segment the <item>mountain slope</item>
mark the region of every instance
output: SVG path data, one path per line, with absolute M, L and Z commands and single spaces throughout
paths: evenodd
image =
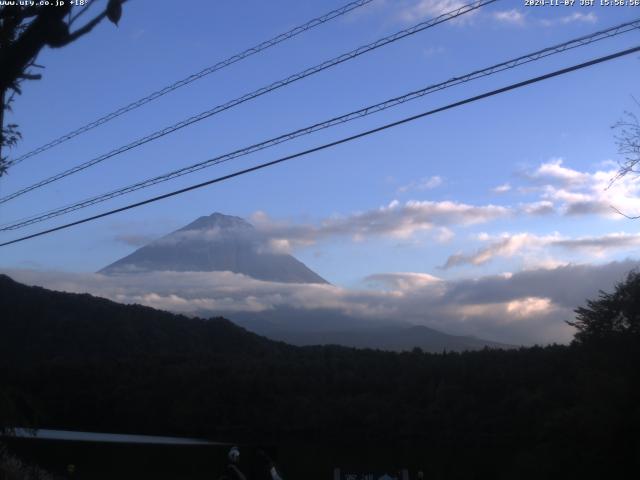
M 6 275 L 0 274 L 0 309 L 2 316 L 0 323 L 0 359 L 9 365 L 26 362 L 60 360 L 82 360 L 131 357 L 135 356 L 219 354 L 232 355 L 250 351 L 256 353 L 271 351 L 284 346 L 249 332 L 223 318 L 203 319 L 186 317 L 138 305 L 125 305 L 89 295 L 57 292 L 38 287 L 30 287 L 14 281 Z
M 140 248 L 131 254 L 103 268 L 99 273 L 108 274 L 119 274 L 154 271 L 229 271 L 246 275 L 259 280 L 293 283 L 329 283 L 291 255 L 272 252 L 264 240 L 251 224 L 238 217 L 224 215 L 219 213 L 214 213 L 209 216 L 199 218 L 190 224 Z

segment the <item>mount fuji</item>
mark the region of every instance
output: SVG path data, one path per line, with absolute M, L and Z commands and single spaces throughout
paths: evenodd
M 290 283 L 329 283 L 291 255 L 271 251 L 258 231 L 243 218 L 214 213 L 209 216 L 203 216 L 188 225 L 144 246 L 127 256 L 103 268 L 99 273 L 108 275 L 160 271 L 191 271 L 195 272 L 228 271 L 245 275 L 260 280 Z

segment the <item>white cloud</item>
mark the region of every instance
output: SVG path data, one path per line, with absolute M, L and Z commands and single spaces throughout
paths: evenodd
M 522 204 L 519 207 L 519 211 L 528 215 L 536 216 L 539 215 L 546 215 L 551 214 L 555 212 L 555 210 L 553 202 L 546 200 L 542 200 L 544 201 L 539 201 Z
M 497 257 L 502 257 L 509 258 L 521 254 L 525 251 L 538 250 L 548 245 L 559 237 L 556 235 L 542 237 L 527 233 L 519 233 L 517 234 L 504 234 L 497 239 L 489 236 L 483 236 L 481 239 L 485 241 L 490 241 L 489 245 L 479 249 L 472 254 L 458 253 L 450 256 L 443 267 L 446 269 L 462 265 L 468 264 L 477 266 L 485 264 L 493 260 Z
M 509 183 L 505 183 L 497 186 L 492 189 L 492 192 L 499 194 L 504 193 L 510 191 L 512 187 Z
M 464 305 L 459 308 L 460 313 L 466 321 L 472 320 L 475 318 L 484 318 L 490 316 L 501 319 L 499 321 L 500 325 L 505 325 L 522 322 L 534 318 L 538 318 L 546 316 L 559 310 L 553 303 L 550 298 L 530 297 L 523 297 L 507 302 L 487 303 L 483 303 Z
M 530 317 L 534 315 L 549 311 L 552 307 L 551 299 L 547 298 L 533 297 L 523 297 L 525 298 L 517 299 L 506 303 L 507 312 L 517 317 Z
M 507 10 L 499 11 L 493 13 L 493 17 L 496 21 L 509 24 L 516 25 L 524 25 L 525 21 L 525 15 L 520 10 L 516 9 Z
M 365 282 L 371 285 L 376 286 L 389 287 L 396 290 L 403 291 L 430 286 L 437 286 L 442 284 L 442 280 L 439 278 L 429 274 L 421 273 L 401 272 L 403 273 L 388 273 L 371 275 L 365 278 Z
M 565 25 L 573 23 L 582 23 L 595 24 L 598 20 L 597 15 L 593 12 L 586 13 L 580 12 L 575 12 L 569 15 L 552 18 L 544 19 L 539 22 L 546 27 L 551 27 L 559 25 Z
M 450 256 L 443 267 L 445 269 L 463 265 L 472 265 L 479 266 L 487 263 L 499 257 L 504 258 L 511 258 L 515 256 L 521 256 L 538 267 L 542 264 L 554 267 L 560 263 L 548 257 L 549 249 L 558 249 L 570 252 L 579 252 L 586 253 L 592 256 L 603 257 L 612 253 L 628 251 L 635 251 L 640 244 L 640 234 L 628 234 L 623 232 L 602 235 L 571 238 L 562 236 L 556 233 L 552 235 L 540 236 L 528 233 L 504 234 L 498 237 L 483 235 L 479 237 L 479 241 L 490 242 L 487 246 L 481 248 L 472 253 L 458 253 Z M 542 263 L 537 261 L 542 258 Z
M 462 7 L 468 3 L 460 0 L 418 0 L 417 2 L 413 2 L 409 5 L 401 9 L 398 15 L 403 22 L 410 23 L 416 22 L 430 18 L 434 18 L 442 15 Z M 467 21 L 472 16 L 476 14 L 477 10 L 473 10 L 459 18 L 456 23 Z
M 405 23 L 412 23 L 440 16 L 466 6 L 469 2 L 461 0 L 412 0 L 404 4 L 398 13 L 399 20 Z M 507 10 L 502 10 L 486 14 L 482 13 L 481 9 L 472 10 L 460 17 L 453 20 L 450 22 L 459 25 L 469 24 L 474 18 L 480 15 L 500 23 L 520 26 L 525 24 L 526 20 L 526 15 L 519 9 L 514 8 Z
M 455 233 L 450 229 L 446 227 L 439 227 L 438 232 L 435 237 L 438 242 L 443 243 L 447 243 L 451 241 L 455 236 Z
M 597 215 L 615 219 L 624 218 L 616 212 L 613 207 L 631 216 L 640 214 L 640 183 L 637 178 L 630 176 L 622 177 L 611 185 L 611 179 L 617 174 L 617 169 L 613 168 L 609 170 L 598 170 L 594 172 L 584 172 L 566 167 L 561 159 L 554 159 L 543 163 L 533 171 L 525 173 L 524 177 L 534 185 L 520 189 L 521 193 L 538 193 L 542 201 L 547 202 L 546 214 L 556 210 L 565 215 L 573 216 L 584 215 Z
M 589 175 L 583 172 L 578 171 L 564 166 L 562 158 L 555 158 L 543 163 L 536 169 L 532 172 L 528 174 L 529 178 L 537 181 L 566 186 L 583 184 L 589 180 Z
M 510 215 L 510 208 L 494 205 L 476 206 L 462 203 L 447 201 L 440 202 L 411 200 L 404 203 L 394 200 L 387 205 L 376 209 L 340 217 L 330 217 L 314 225 L 294 224 L 272 220 L 263 212 L 258 212 L 252 216 L 252 220 L 258 230 L 264 235 L 291 247 L 301 245 L 310 245 L 320 240 L 335 237 L 346 237 L 356 241 L 363 241 L 373 237 L 386 237 L 407 239 L 419 233 L 439 228 L 438 237 L 445 240 L 454 232 L 440 228 L 455 226 L 467 226 L 487 222 Z

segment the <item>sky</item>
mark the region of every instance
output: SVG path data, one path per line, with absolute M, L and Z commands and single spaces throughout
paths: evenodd
M 569 341 L 572 331 L 564 322 L 584 299 L 610 288 L 634 265 L 640 243 L 639 223 L 614 212 L 612 206 L 629 215 L 640 215 L 640 184 L 629 176 L 608 187 L 620 160 L 612 126 L 636 107 L 640 55 L 636 54 L 454 109 L 254 173 L 70 229 L 0 248 L 0 269 L 25 282 L 181 310 L 165 301 L 173 295 L 193 300 L 195 294 L 175 291 L 176 280 L 158 285 L 115 287 L 94 272 L 140 246 L 215 211 L 245 218 L 272 238 L 274 247 L 294 255 L 332 284 L 323 295 L 307 286 L 285 298 L 326 298 L 333 307 L 401 316 L 448 331 L 525 344 Z M 94 167 L 0 205 L 1 224 L 70 203 L 221 154 L 484 67 L 640 17 L 640 7 L 562 6 L 526 7 L 522 1 L 501 0 L 454 21 L 431 28 L 300 81 L 106 161 Z M 18 156 L 147 94 L 346 3 L 339 1 L 200 1 L 180 2 L 137 0 L 126 3 L 119 28 L 105 21 L 89 35 L 63 49 L 42 51 L 43 79 L 26 83 L 9 119 L 19 125 L 24 138 L 9 156 Z M 15 166 L 0 181 L 0 195 L 5 195 L 179 121 L 463 4 L 457 0 L 376 0 L 369 5 L 197 81 L 139 109 Z M 423 97 L 419 100 L 213 167 L 53 220 L 13 232 L 0 232 L 1 242 L 281 157 L 538 75 L 640 44 L 638 30 Z M 260 308 L 272 307 L 274 294 L 291 288 L 238 279 L 236 303 L 257 291 L 269 293 Z M 219 299 L 214 284 L 230 280 L 216 277 L 206 294 L 199 290 L 197 299 Z M 571 295 L 561 293 L 571 283 Z

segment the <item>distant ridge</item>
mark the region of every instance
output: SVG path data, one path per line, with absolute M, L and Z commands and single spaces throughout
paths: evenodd
M 211 215 L 200 217 L 188 225 L 142 247 L 131 254 L 103 268 L 98 272 L 109 275 L 156 271 L 228 271 L 245 275 L 260 280 L 291 283 L 329 283 L 291 255 L 271 251 L 268 245 L 258 231 L 247 221 L 239 217 L 226 215 L 216 212 Z
M 476 337 L 448 334 L 425 326 L 406 323 L 398 319 L 375 322 L 359 319 L 333 309 L 302 310 L 289 307 L 279 307 L 266 312 L 230 312 L 223 314 L 234 323 L 260 335 L 275 340 L 298 346 L 323 345 L 336 345 L 355 348 L 365 348 L 392 351 L 407 351 L 418 347 L 427 352 L 458 351 L 472 351 L 486 348 L 511 349 L 518 346 L 488 340 Z

